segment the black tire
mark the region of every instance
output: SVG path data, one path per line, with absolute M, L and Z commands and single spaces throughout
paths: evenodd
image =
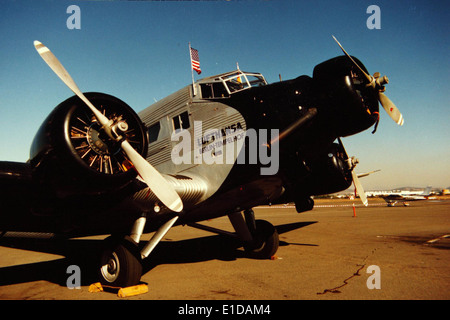
M 274 256 L 278 249 L 279 245 L 279 236 L 277 231 L 275 227 L 270 223 L 264 220 L 255 220 L 256 229 L 253 234 L 254 240 L 251 244 L 245 246 L 246 252 L 252 257 L 258 259 L 270 259 Z
M 123 288 L 139 284 L 142 273 L 142 267 L 140 255 L 137 245 L 131 238 L 127 237 L 120 239 L 110 237 L 104 241 L 106 241 L 106 247 L 102 252 L 99 270 L 100 282 L 105 285 L 113 287 L 118 287 Z

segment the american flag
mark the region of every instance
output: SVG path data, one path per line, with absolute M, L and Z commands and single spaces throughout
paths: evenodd
M 196 74 L 201 74 L 200 62 L 199 59 L 198 50 L 191 48 L 190 49 L 191 57 L 191 61 L 192 69 L 196 71 L 198 73 Z

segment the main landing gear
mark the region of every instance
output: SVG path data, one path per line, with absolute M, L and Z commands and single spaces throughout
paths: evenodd
M 279 236 L 275 227 L 267 221 L 263 220 L 255 220 L 255 216 L 253 210 L 244 210 L 245 221 L 240 212 L 228 216 L 239 237 L 244 243 L 244 249 L 250 257 L 258 259 L 271 259 L 277 251 L 279 246 Z
M 104 285 L 115 287 L 127 287 L 139 284 L 142 273 L 142 260 L 149 256 L 152 251 L 170 229 L 177 220 L 178 216 L 174 217 L 161 226 L 155 233 L 149 242 L 140 250 L 139 245 L 146 221 L 146 217 L 142 215 L 134 224 L 130 235 L 123 238 L 119 238 L 112 236 L 105 240 L 106 245 L 101 257 L 101 261 L 99 269 L 100 282 Z M 240 212 L 234 213 L 228 216 L 236 232 L 232 233 L 225 231 L 194 223 L 189 224 L 189 226 L 216 233 L 223 234 L 239 238 L 243 242 L 243 246 L 249 257 L 257 259 L 271 259 L 275 254 L 279 246 L 279 237 L 276 228 L 270 223 L 264 220 L 255 220 L 255 218 L 253 210 L 246 210 L 243 217 Z
M 128 236 L 122 239 L 111 236 L 104 241 L 106 245 L 101 256 L 100 271 L 99 269 L 101 284 L 108 285 L 114 287 L 127 287 L 135 285 L 139 283 L 142 273 L 142 266 L 140 254 L 137 244 Z

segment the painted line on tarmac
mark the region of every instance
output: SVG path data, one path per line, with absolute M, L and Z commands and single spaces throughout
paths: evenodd
M 324 208 L 343 207 L 354 207 L 352 206 L 359 207 L 364 207 L 364 205 L 360 204 L 340 204 L 338 205 L 314 205 L 314 208 Z M 294 208 L 295 210 L 295 205 L 271 205 L 273 206 L 267 205 L 263 205 L 265 206 L 258 206 L 258 208 L 265 208 L 284 209 L 290 209 Z M 370 204 L 369 202 L 368 206 L 382 206 L 387 204 L 385 203 L 376 203 Z

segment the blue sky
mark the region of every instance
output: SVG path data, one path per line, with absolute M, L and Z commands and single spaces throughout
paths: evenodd
M 445 1 L 261 1 L 111 1 L 1 0 L 0 5 L 0 38 L 2 43 L 0 53 L 0 160 L 26 161 L 32 139 L 40 124 L 56 105 L 73 95 L 40 58 L 33 46 L 33 40 L 40 40 L 55 53 L 83 91 L 99 91 L 117 96 L 138 111 L 191 82 L 188 42 L 199 51 L 203 77 L 234 70 L 238 61 L 241 70 L 262 72 L 270 83 L 278 80 L 278 73 L 286 80 L 303 74 L 312 75 L 313 66 L 342 53 L 330 35 L 335 35 L 349 52 L 360 59 L 371 73 L 378 71 L 390 79 L 386 92 L 404 114 L 405 124 L 400 128 L 383 112 L 377 134 L 372 135 L 371 130 L 343 139 L 348 153 L 359 158 L 358 172 L 382 170 L 362 181 L 367 190 L 405 186 L 450 187 L 449 82 L 449 3 Z M 379 5 L 381 12 L 381 29 L 369 30 L 366 25 L 368 5 Z M 71 14 L 65 13 L 69 5 L 79 5 L 81 12 L 81 29 L 68 30 L 66 23 Z

